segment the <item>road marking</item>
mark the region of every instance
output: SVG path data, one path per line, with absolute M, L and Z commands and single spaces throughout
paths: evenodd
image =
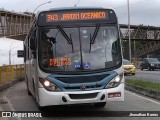
M 149 101 L 157 104 L 160 105 L 160 103 L 153 100 L 139 95 L 135 93 L 133 93 L 129 91 L 125 90 L 127 92 L 131 94 L 139 97 L 145 99 Z
M 2 120 L 10 120 L 6 117 L 2 117 Z M 2 107 L 0 105 L 0 111 L 4 111 Z
M 10 90 L 9 88 L 8 90 L 5 94 L 3 98 L 3 99 L 7 101 L 9 108 L 11 111 L 15 111 L 15 110 L 11 102 L 8 98 L 7 95 Z M 13 117 L 16 118 L 18 120 L 23 120 L 19 117 Z

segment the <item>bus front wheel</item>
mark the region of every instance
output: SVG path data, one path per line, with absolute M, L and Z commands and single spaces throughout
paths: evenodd
M 27 92 L 30 97 L 32 95 L 30 91 L 27 89 Z
M 32 95 L 30 91 L 29 92 L 28 80 L 27 83 L 27 92 L 30 97 Z

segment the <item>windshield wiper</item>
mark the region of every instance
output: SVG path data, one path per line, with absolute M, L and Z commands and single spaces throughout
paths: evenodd
M 65 37 L 69 44 L 72 44 L 72 40 L 70 39 L 66 33 L 62 28 L 61 26 L 57 26 L 57 27 L 64 37 Z
M 94 42 L 98 33 L 100 26 L 100 24 L 98 24 L 97 23 L 96 28 L 90 42 L 90 44 L 94 44 Z
M 91 44 L 94 44 L 96 38 L 100 27 L 100 24 L 98 24 L 97 23 L 96 28 L 92 37 L 91 39 L 91 33 L 90 36 L 90 48 L 89 53 L 91 50 Z
M 68 36 L 61 26 L 57 26 L 57 27 L 62 34 L 68 42 L 68 43 L 72 45 L 72 52 L 74 52 L 73 47 L 72 37 L 70 33 L 70 39 Z

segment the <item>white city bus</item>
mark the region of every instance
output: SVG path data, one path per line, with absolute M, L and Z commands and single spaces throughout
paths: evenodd
M 122 58 L 121 45 L 120 30 L 115 12 L 111 9 L 97 8 L 82 8 L 74 7 L 72 8 L 52 9 L 47 11 L 43 11 L 38 14 L 34 23 L 31 28 L 31 29 L 24 42 L 25 78 L 28 90 L 28 94 L 32 94 L 36 100 L 40 108 L 45 106 L 58 105 L 65 105 L 74 104 L 91 103 L 99 107 L 104 107 L 107 101 L 124 101 L 124 78 L 122 64 Z

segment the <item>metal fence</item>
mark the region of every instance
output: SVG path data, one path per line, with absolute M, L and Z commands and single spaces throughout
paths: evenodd
M 0 84 L 3 84 L 9 82 L 9 81 L 21 78 L 24 76 L 24 65 L 22 64 L 20 65 L 12 65 L 4 66 L 0 66 Z

